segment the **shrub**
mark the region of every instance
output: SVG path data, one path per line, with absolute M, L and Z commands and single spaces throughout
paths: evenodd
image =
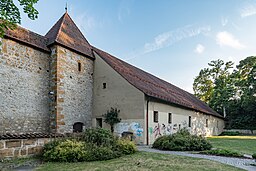
M 224 149 L 213 149 L 215 150 L 210 150 L 199 152 L 202 154 L 215 155 L 219 156 L 234 157 L 242 157 L 244 156 L 236 152 Z
M 69 139 L 65 140 L 59 141 L 61 140 L 51 142 L 45 145 L 44 149 L 43 150 L 43 158 L 45 161 L 64 162 L 71 162 L 84 161 L 85 153 L 86 155 L 85 148 L 85 143 L 77 141 L 78 140 L 67 140 Z
M 134 143 L 134 142 L 127 140 L 123 139 L 121 139 L 117 141 L 117 144 L 115 148 L 115 151 L 119 151 L 122 154 L 126 155 L 135 153 L 137 150 L 137 148 L 135 144 Z
M 252 156 L 253 159 L 256 159 L 256 154 L 255 152 Z
M 93 144 L 87 144 L 86 151 L 85 159 L 83 160 L 88 161 L 96 161 L 107 160 L 119 157 L 121 156 L 121 153 L 117 152 L 119 151 L 114 151 L 114 150 L 108 147 L 100 146 L 96 146 Z
M 241 135 L 241 133 L 237 131 L 225 131 L 221 133 L 220 136 L 236 136 Z
M 105 129 L 99 128 L 89 128 L 91 129 L 87 129 L 82 136 L 81 140 L 85 142 L 85 143 L 89 143 L 96 144 L 98 146 L 113 146 L 111 145 L 115 144 L 116 139 L 110 131 Z
M 112 135 L 110 131 L 99 128 L 94 129 L 89 129 L 85 132 L 81 138 L 77 139 L 65 139 L 53 141 L 45 145 L 43 151 L 43 158 L 45 161 L 60 162 L 68 162 L 89 161 L 94 161 L 107 160 L 119 157 L 123 155 L 131 154 L 137 151 L 135 144 L 133 142 L 124 140 L 119 140 Z
M 212 148 L 212 146 L 205 138 L 200 136 L 192 135 L 188 132 L 188 130 L 183 129 L 174 134 L 157 138 L 152 147 L 155 148 L 162 150 L 181 151 L 199 151 L 208 150 Z

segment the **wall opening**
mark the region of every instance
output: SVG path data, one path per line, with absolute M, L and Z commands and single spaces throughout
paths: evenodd
M 80 73 L 81 69 L 81 62 L 78 62 L 78 70 Z
M 172 113 L 169 113 L 168 116 L 168 123 L 171 124 L 172 122 Z
M 73 132 L 82 132 L 83 130 L 83 123 L 79 122 L 75 122 L 77 123 L 74 123 L 73 128 Z
M 189 116 L 188 128 L 189 127 L 191 127 L 191 116 Z
M 106 89 L 106 83 L 103 83 L 103 89 Z
M 208 127 L 208 119 L 206 119 L 206 127 Z
M 158 111 L 154 111 L 153 119 L 155 123 L 158 123 Z
M 96 127 L 98 127 L 102 128 L 102 122 L 103 124 L 102 118 L 96 118 Z

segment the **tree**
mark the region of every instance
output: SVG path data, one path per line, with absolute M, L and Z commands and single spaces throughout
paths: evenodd
M 193 85 L 193 89 L 196 97 L 208 104 L 214 109 L 218 112 L 222 114 L 225 113 L 225 109 L 226 103 L 230 97 L 229 97 L 231 89 L 231 86 L 229 86 L 230 82 L 231 82 L 230 77 L 231 73 L 230 70 L 233 66 L 233 63 L 230 61 L 225 63 L 223 60 L 217 59 L 219 60 L 212 61 L 208 64 L 209 68 L 205 68 L 200 71 L 198 76 L 195 79 Z
M 20 24 L 21 23 L 21 19 L 20 12 L 18 8 L 13 1 L 14 0 L 0 0 L 0 38 L 3 38 L 5 31 L 9 29 L 14 29 L 16 28 L 16 24 Z M 24 13 L 26 13 L 30 19 L 34 20 L 39 17 L 38 16 L 39 13 L 38 12 L 34 7 L 34 5 L 39 1 L 37 0 L 18 0 L 20 6 L 24 8 L 23 9 Z
M 199 74 L 194 81 L 193 88 L 197 97 L 209 104 L 209 106 L 219 113 L 222 114 L 226 114 L 227 117 L 226 128 L 249 129 L 251 130 L 256 129 L 256 69 L 256 56 L 250 56 L 239 62 L 239 63 L 233 71 L 231 71 L 233 63 L 231 62 L 224 63 L 222 60 L 212 61 L 208 64 L 210 66 L 201 70 Z
M 232 111 L 230 111 L 229 118 L 232 122 L 230 122 L 228 126 L 230 127 L 237 128 L 256 129 L 256 124 L 255 126 L 256 120 L 256 56 L 250 56 L 245 59 L 240 61 L 233 73 L 232 75 L 234 79 L 234 82 L 233 82 L 235 90 L 236 93 L 234 94 L 232 102 L 236 104 L 235 106 L 234 104 Z
M 115 108 L 111 108 L 111 109 L 106 112 L 108 113 L 103 114 L 104 120 L 104 122 L 110 125 L 111 127 L 111 131 L 113 134 L 114 130 L 114 125 L 120 122 L 121 122 L 121 118 L 118 117 L 120 116 L 118 116 L 120 112 L 121 111 Z

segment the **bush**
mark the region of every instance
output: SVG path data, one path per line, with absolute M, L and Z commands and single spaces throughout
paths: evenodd
M 127 155 L 135 153 L 137 150 L 137 148 L 135 144 L 134 143 L 134 142 L 128 140 L 122 139 L 117 141 L 117 146 L 116 144 L 115 150 L 120 152 L 122 154 Z
M 61 140 L 63 141 L 57 140 L 59 141 L 53 141 L 45 145 L 45 146 L 43 150 L 43 158 L 45 161 L 64 162 L 71 162 L 84 161 L 85 153 L 86 155 L 85 148 L 85 143 L 74 140 L 70 140 L 66 139 L 68 140 Z
M 255 152 L 252 156 L 253 159 L 256 159 L 256 154 Z
M 157 138 L 155 142 L 153 144 L 153 148 L 156 148 L 162 150 L 181 151 L 199 151 L 208 150 L 212 148 L 212 146 L 205 138 L 200 136 L 192 135 L 188 132 L 188 130 L 183 129 L 174 134 Z
M 241 133 L 237 131 L 225 131 L 221 133 L 220 136 L 236 136 L 241 135 Z
M 77 139 L 68 139 L 56 140 L 49 143 L 44 146 L 43 153 L 43 158 L 45 161 L 60 162 L 68 162 L 89 161 L 94 161 L 107 160 L 119 157 L 123 155 L 131 154 L 137 151 L 135 144 L 133 142 L 124 140 L 119 140 L 112 135 L 110 131 L 99 128 L 95 129 L 89 129 L 85 132 L 81 138 Z
M 85 156 L 84 161 L 96 161 L 107 160 L 119 157 L 121 156 L 121 153 L 118 152 L 111 149 L 112 148 L 101 146 L 97 146 L 94 144 L 87 144 L 86 147 L 86 152 Z
M 236 152 L 224 149 L 213 149 L 215 150 L 210 150 L 199 152 L 202 154 L 215 155 L 219 156 L 234 157 L 242 157 L 244 156 Z
M 98 146 L 112 146 L 116 143 L 116 139 L 110 131 L 105 129 L 99 128 L 89 128 L 91 129 L 87 129 L 82 136 L 81 140 L 85 142 L 85 143 L 89 143 L 96 144 Z

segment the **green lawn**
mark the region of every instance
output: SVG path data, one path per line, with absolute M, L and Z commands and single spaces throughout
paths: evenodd
M 64 171 L 154 171 L 158 170 L 165 171 L 174 171 L 181 170 L 188 171 L 186 170 L 193 171 L 227 171 L 225 170 L 233 171 L 237 171 L 242 170 L 231 166 L 225 165 L 220 163 L 208 160 L 171 155 L 142 152 L 137 152 L 136 154 L 122 157 L 121 158 L 105 161 L 90 162 L 72 163 L 46 163 L 40 166 L 36 171 L 55 171 L 59 170 Z
M 226 149 L 238 152 L 242 154 L 248 154 L 253 155 L 251 154 L 256 153 L 256 136 L 215 136 L 211 137 L 206 138 L 212 143 L 213 147 L 218 148 Z

